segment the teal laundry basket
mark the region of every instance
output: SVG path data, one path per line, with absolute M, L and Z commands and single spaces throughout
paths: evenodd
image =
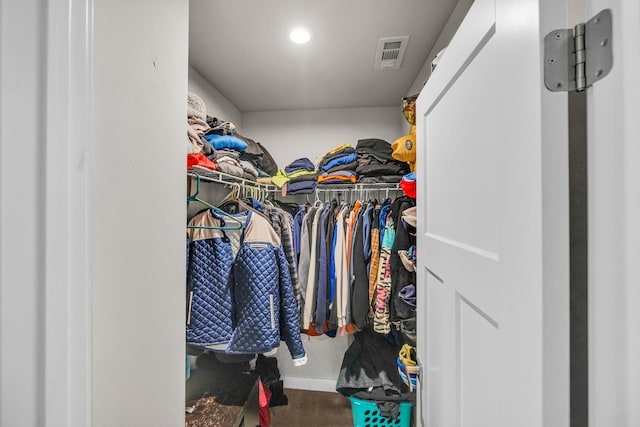
M 387 418 L 381 415 L 375 402 L 368 401 L 349 396 L 351 403 L 354 427 L 411 427 L 412 404 L 409 402 L 400 402 L 399 415 L 396 419 Z

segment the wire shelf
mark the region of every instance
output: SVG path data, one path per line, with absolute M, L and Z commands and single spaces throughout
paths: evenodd
M 347 183 L 343 184 L 335 183 L 330 184 L 319 184 L 313 192 L 308 194 L 297 194 L 289 196 L 311 196 L 315 194 L 316 198 L 321 195 L 325 198 L 335 195 L 342 196 L 347 195 L 355 197 L 368 197 L 372 194 L 380 195 L 383 191 L 386 198 L 392 195 L 397 195 L 401 190 L 399 183 Z M 209 182 L 218 183 L 226 186 L 238 188 L 242 193 L 246 193 L 246 190 L 255 189 L 264 192 L 276 194 L 282 197 L 280 188 L 273 184 L 265 184 L 231 175 L 216 171 L 208 171 L 201 173 L 194 171 L 188 171 L 187 175 L 193 178 L 197 178 L 203 182 Z

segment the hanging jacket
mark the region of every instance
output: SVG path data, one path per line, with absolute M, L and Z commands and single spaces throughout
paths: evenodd
M 395 237 L 395 226 L 389 212 L 391 208 L 387 206 L 389 209 L 381 209 L 380 219 L 381 223 L 380 236 L 380 253 L 378 274 L 376 284 L 373 307 L 374 311 L 374 331 L 383 334 L 388 334 L 391 330 L 391 325 L 389 315 L 389 310 L 391 291 L 391 270 L 389 262 L 390 261 L 391 251 Z M 382 224 L 383 215 L 386 215 L 384 227 Z
M 238 216 L 243 223 L 236 254 L 229 234 L 238 234 L 229 230 L 189 229 L 190 242 L 188 280 L 191 291 L 190 320 L 186 328 L 187 343 L 195 346 L 210 348 L 230 354 L 256 354 L 268 352 L 279 347 L 281 338 L 286 342 L 296 367 L 307 362 L 299 331 L 298 309 L 290 280 L 288 264 L 278 237 L 266 218 L 248 211 Z M 196 215 L 188 224 L 199 226 L 223 226 L 226 222 L 209 209 Z
M 416 284 L 416 275 L 415 271 L 409 271 L 403 264 L 400 258 L 399 251 L 404 251 L 408 250 L 410 246 L 415 245 L 415 237 L 410 235 L 403 225 L 400 215 L 405 210 L 415 205 L 412 199 L 404 196 L 396 199 L 393 204 L 392 209 L 392 216 L 396 229 L 394 242 L 391 251 L 390 261 L 391 275 L 391 293 L 390 318 L 391 322 L 395 322 L 401 319 L 405 319 L 415 317 L 415 309 L 407 304 L 399 297 L 399 293 L 407 286 Z
M 371 217 L 373 213 L 373 203 L 369 203 L 365 209 L 360 222 L 355 228 L 355 237 L 351 251 L 353 255 L 353 275 L 351 289 L 351 311 L 355 325 L 361 330 L 366 328 L 368 324 L 370 304 L 369 303 L 371 299 L 369 292 L 369 274 L 367 267 L 371 258 L 371 248 L 370 244 L 371 226 Z M 365 248 L 365 240 L 369 245 L 369 254 Z
M 321 203 L 314 213 L 310 233 L 311 237 L 310 250 L 310 260 L 306 284 L 305 301 L 303 313 L 303 329 L 312 329 L 311 326 L 312 318 L 315 318 L 316 300 L 317 295 L 318 271 L 319 264 L 318 261 L 318 235 L 319 225 L 321 221 L 320 218 L 324 209 L 323 205 Z

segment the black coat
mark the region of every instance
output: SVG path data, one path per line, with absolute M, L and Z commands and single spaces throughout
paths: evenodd
M 404 266 L 398 254 L 398 250 L 407 250 L 411 245 L 415 245 L 415 236 L 411 236 L 402 224 L 401 215 L 404 210 L 414 206 L 413 200 L 405 196 L 395 199 L 393 204 L 391 213 L 396 229 L 395 239 L 391 251 L 390 263 L 391 273 L 391 290 L 390 313 L 390 320 L 394 322 L 401 319 L 406 319 L 415 317 L 415 308 L 405 303 L 398 295 L 401 290 L 409 284 L 416 285 L 416 273 L 408 271 Z

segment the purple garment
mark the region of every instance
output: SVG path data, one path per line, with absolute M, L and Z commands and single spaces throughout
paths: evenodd
M 304 170 L 307 171 L 315 171 L 315 165 L 307 158 L 300 158 L 295 160 L 287 166 L 285 168 L 285 172 L 289 175 L 298 171 Z
M 286 184 L 287 194 L 309 194 L 313 192 L 319 183 L 315 180 L 311 181 L 306 181 L 290 182 Z
M 327 223 L 327 218 L 331 209 L 331 204 L 327 203 L 323 208 L 318 226 L 320 229 L 319 238 L 319 251 L 317 255 L 318 275 L 315 324 L 316 332 L 320 334 L 324 334 L 324 323 L 326 319 L 327 289 L 327 249 L 326 245 L 327 239 L 327 231 L 326 227 Z
M 404 287 L 399 293 L 400 298 L 408 305 L 415 308 L 416 306 L 416 298 L 415 287 L 413 284 L 409 284 Z
M 306 205 L 300 205 L 296 214 L 294 217 L 293 228 L 293 241 L 294 251 L 296 255 L 296 258 L 298 258 L 300 253 L 301 243 L 301 236 L 302 224 L 304 216 L 306 212 Z

